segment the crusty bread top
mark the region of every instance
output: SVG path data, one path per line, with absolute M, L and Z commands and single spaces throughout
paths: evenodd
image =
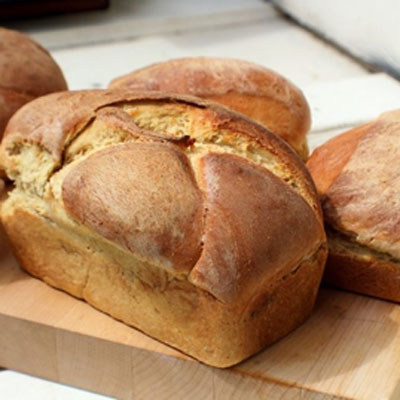
M 288 142 L 304 159 L 307 155 L 305 136 L 310 127 L 311 119 L 310 112 L 307 102 L 302 93 L 298 88 L 282 76 L 271 70 L 255 64 L 241 60 L 222 58 L 196 57 L 171 60 L 151 65 L 115 79 L 110 83 L 110 87 L 128 87 L 132 89 L 141 91 L 146 90 L 165 91 L 192 95 L 215 101 L 244 114 L 261 123 Z
M 377 251 L 389 254 L 396 259 L 400 258 L 400 121 L 400 109 L 382 115 L 371 123 L 363 125 L 332 139 L 314 151 L 307 164 L 314 179 L 321 196 L 325 219 L 334 228 L 350 237 L 357 242 Z
M 0 149 L 2 162 L 9 177 L 14 180 L 16 188 L 12 194 L 15 202 L 21 195 L 48 218 L 81 234 L 94 236 L 100 240 L 106 240 L 129 252 L 139 259 L 170 271 L 178 279 L 185 277 L 223 302 L 241 301 L 255 294 L 268 278 L 281 279 L 306 258 L 311 257 L 325 241 L 320 210 L 313 184 L 304 165 L 284 142 L 256 123 L 217 105 L 191 97 L 157 93 L 133 93 L 129 90 L 99 91 L 57 93 L 37 99 L 21 109 L 10 121 Z
M 302 162 L 288 146 L 264 127 L 244 117 L 208 101 L 188 96 L 165 93 L 149 92 L 141 93 L 135 92 L 130 89 L 121 89 L 117 90 L 96 90 L 61 92 L 41 97 L 30 103 L 17 112 L 10 121 L 4 136 L 3 150 L 13 146 L 29 142 L 44 148 L 51 154 L 56 165 L 60 163 L 66 146 L 97 116 L 98 111 L 103 110 L 108 106 L 129 103 L 151 102 L 160 103 L 166 102 L 186 104 L 195 108 L 207 110 L 213 129 L 228 130 L 232 132 L 232 142 L 234 137 L 243 135 L 256 147 L 264 148 L 279 161 L 278 169 L 291 174 L 291 178 L 297 179 L 294 188 L 302 194 L 318 213 L 320 207 L 314 197 L 315 193 L 315 187 L 309 177 L 309 173 Z M 118 121 L 127 125 L 127 121 L 118 113 Z M 180 137 L 187 136 L 183 133 Z M 6 157 L 3 162 L 8 162 Z M 143 133 L 141 129 L 137 132 Z

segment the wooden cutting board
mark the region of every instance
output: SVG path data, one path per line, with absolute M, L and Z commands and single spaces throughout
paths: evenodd
M 9 368 L 123 399 L 217 399 L 368 399 L 375 400 L 400 398 L 400 306 L 391 303 L 324 288 L 320 293 L 314 313 L 304 325 L 271 347 L 238 366 L 225 370 L 220 370 L 205 366 L 94 309 L 85 303 L 51 287 L 21 271 L 12 256 L 6 250 L 0 259 L 0 365 Z

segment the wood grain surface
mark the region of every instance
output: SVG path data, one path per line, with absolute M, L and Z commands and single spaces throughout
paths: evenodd
M 342 399 L 400 399 L 400 306 L 390 303 L 327 288 L 322 288 L 314 313 L 303 326 L 263 352 L 233 368 L 220 370 L 205 366 L 94 309 L 85 303 L 51 287 L 23 272 L 9 252 L 4 250 L 0 258 L 0 365 L 9 368 L 123 399 Z

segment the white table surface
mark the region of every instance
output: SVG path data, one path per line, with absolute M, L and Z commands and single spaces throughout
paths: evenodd
M 259 0 L 234 0 L 191 2 L 176 0 L 167 2 L 152 0 L 147 2 L 114 0 L 110 10 L 77 16 L 50 18 L 41 21 L 12 23 L 6 25 L 18 28 L 31 34 L 43 44 L 49 46 L 54 57 L 64 71 L 71 89 L 106 87 L 109 81 L 114 77 L 156 61 L 188 56 L 213 56 L 242 58 L 277 70 L 302 88 L 311 105 L 313 121 L 312 130 L 309 136 L 310 147 L 314 148 L 338 133 L 352 126 L 369 120 L 389 109 L 400 108 L 400 86 L 398 82 L 384 73 L 370 71 L 350 57 L 284 18 L 266 2 Z M 0 399 L 60 400 L 64 399 L 85 400 L 106 399 L 107 397 L 43 380 L 8 370 L 0 370 Z

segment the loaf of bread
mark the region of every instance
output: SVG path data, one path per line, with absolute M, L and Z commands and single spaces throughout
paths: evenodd
M 47 51 L 34 41 L 28 37 L 18 32 L 0 27 L 0 138 L 9 119 L 21 106 L 35 98 L 49 93 L 66 90 L 67 85 L 62 72 L 58 66 Z
M 308 154 L 306 136 L 311 124 L 310 112 L 306 99 L 298 88 L 282 76 L 271 70 L 246 61 L 232 59 L 199 57 L 191 58 L 177 59 L 152 65 L 115 79 L 111 82 L 110 87 L 128 87 L 134 90 L 147 90 L 164 91 L 191 95 L 214 101 L 241 113 L 257 121 L 282 138 L 306 161 Z
M 325 277 L 326 281 L 338 287 L 384 299 L 400 302 L 400 143 L 400 110 L 384 114 L 376 120 L 339 135 L 315 150 L 309 160 L 308 165 L 320 194 L 324 213 L 329 245 L 329 254 Z
M 2 164 L 15 187 L 2 207 L 2 219 L 20 264 L 28 271 L 51 285 L 84 299 L 97 308 L 210 365 L 224 367 L 238 363 L 299 326 L 311 312 L 322 275 L 327 249 L 321 211 L 314 185 L 304 165 L 285 143 L 261 126 L 239 114 L 200 99 L 152 92 L 140 94 L 125 90 L 99 91 L 54 93 L 33 101 L 17 112 L 8 125 L 0 150 Z

